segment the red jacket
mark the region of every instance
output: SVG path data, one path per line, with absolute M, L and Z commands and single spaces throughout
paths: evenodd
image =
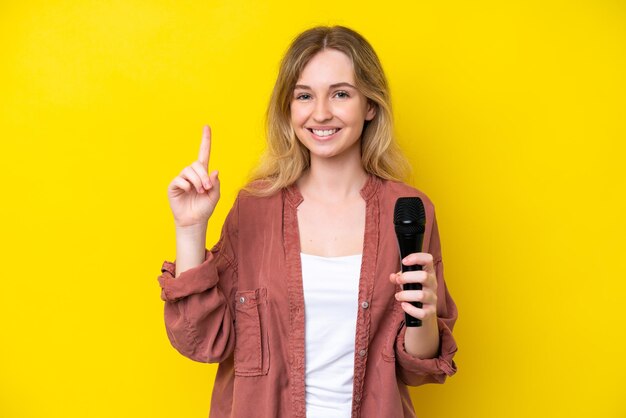
M 219 362 L 211 404 L 211 417 L 305 418 L 305 338 L 304 303 L 297 218 L 297 207 L 303 199 L 295 185 L 269 197 L 258 198 L 241 191 L 226 219 L 219 242 L 206 255 L 205 262 L 175 277 L 175 265 L 165 260 L 159 280 L 165 305 L 165 324 L 171 344 L 183 355 L 200 362 Z M 386 181 L 371 175 L 360 193 L 366 202 L 366 221 L 360 283 L 356 334 L 352 418 L 416 417 L 407 387 L 430 383 L 442 383 L 457 371 L 453 357 L 458 348 L 451 333 L 458 314 L 444 281 L 441 249 L 433 205 L 423 193 L 402 183 Z M 405 196 L 419 196 L 424 203 L 427 220 L 423 251 L 433 254 L 438 283 L 438 324 L 440 332 L 440 352 L 435 359 L 418 359 L 404 350 L 404 314 L 394 296 L 399 289 L 388 281 L 389 274 L 400 270 L 399 252 L 393 224 L 393 212 L 396 199 Z

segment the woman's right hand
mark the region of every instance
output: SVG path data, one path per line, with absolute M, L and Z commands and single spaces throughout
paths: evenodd
M 208 165 L 210 156 L 211 140 L 211 131 L 209 126 L 204 126 L 198 160 L 183 169 L 179 175 L 168 185 L 168 198 L 175 221 L 176 227 L 185 227 L 197 225 L 206 225 L 216 206 L 220 197 L 220 184 L 217 170 L 208 174 Z

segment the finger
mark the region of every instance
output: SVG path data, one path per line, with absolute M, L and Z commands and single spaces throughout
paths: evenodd
M 205 125 L 203 128 L 203 132 L 201 144 L 199 153 L 198 160 L 207 170 L 210 157 L 211 145 L 211 129 L 209 125 Z
M 404 291 L 400 291 L 395 294 L 396 300 L 403 302 L 423 302 L 422 298 L 424 297 L 423 291 L 419 290 L 408 290 Z
M 205 166 L 201 165 L 203 164 L 198 161 L 196 161 L 191 164 L 192 169 L 194 170 L 201 180 L 203 185 L 204 189 L 208 190 L 212 187 L 211 182 Z
M 214 171 L 209 175 L 212 186 L 210 190 L 209 197 L 211 197 L 217 204 L 217 199 L 219 199 L 220 195 L 220 181 L 218 175 L 218 171 Z
M 182 177 L 191 183 L 195 188 L 198 193 L 202 193 L 204 189 L 203 190 L 202 182 L 200 178 L 196 172 L 190 167 L 192 166 L 187 166 L 181 173 L 181 177 Z
M 395 297 L 398 301 L 405 302 L 421 302 L 427 304 L 436 304 L 436 296 L 431 292 L 419 290 L 406 290 L 395 293 Z
M 426 315 L 426 313 L 423 308 L 419 308 L 414 306 L 407 302 L 402 302 L 401 304 L 401 308 L 408 314 L 413 317 L 419 319 L 424 319 Z
M 220 183 L 219 176 L 219 172 L 216 170 L 212 172 L 211 173 L 209 177 L 212 187 L 215 187 L 219 192 Z
M 434 271 L 434 267 L 433 263 L 434 261 L 432 255 L 428 253 L 412 253 L 407 256 L 402 260 L 402 264 L 406 266 L 417 265 L 422 265 L 424 270 L 429 271 Z
M 397 284 L 416 283 L 421 283 L 423 284 L 427 282 L 428 278 L 428 273 L 425 271 L 411 271 L 409 272 L 405 272 L 397 275 Z
M 170 184 L 169 186 L 169 190 L 176 196 L 181 195 L 179 194 L 187 192 L 192 189 L 192 185 L 187 181 L 178 175 Z

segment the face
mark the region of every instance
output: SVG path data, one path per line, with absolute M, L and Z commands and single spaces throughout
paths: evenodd
M 305 67 L 296 84 L 291 102 L 291 124 L 299 140 L 311 152 L 311 158 L 330 158 L 348 154 L 355 154 L 360 157 L 360 140 L 365 121 L 372 120 L 375 115 L 375 108 L 368 101 L 366 97 L 357 90 L 355 86 L 353 65 L 349 57 L 342 52 L 332 49 L 326 49 L 314 56 Z

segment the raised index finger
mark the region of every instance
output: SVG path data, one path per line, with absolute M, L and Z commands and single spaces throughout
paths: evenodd
M 204 125 L 202 139 L 199 154 L 198 160 L 204 167 L 208 169 L 208 164 L 210 156 L 211 144 L 211 130 L 209 125 Z

